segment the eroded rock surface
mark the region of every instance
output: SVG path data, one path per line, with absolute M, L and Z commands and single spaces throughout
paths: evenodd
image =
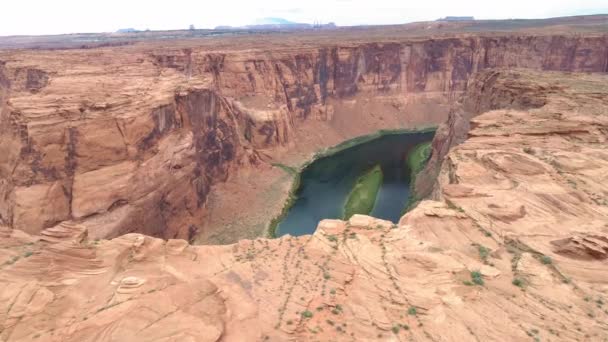
M 356 214 L 350 221 L 324 220 L 312 236 L 246 240 L 226 246 L 193 246 L 182 240 L 165 240 L 131 233 L 111 240 L 88 239 L 83 225 L 62 225 L 31 235 L 15 229 L 0 229 L 0 326 L 0 338 L 10 341 L 194 340 L 198 341 L 319 340 L 519 341 L 523 340 L 602 341 L 608 338 L 608 270 L 606 260 L 608 233 L 608 76 L 601 74 L 571 74 L 523 71 L 495 71 L 487 93 L 512 91 L 512 101 L 468 114 L 461 144 L 451 144 L 438 171 L 432 200 L 423 201 L 396 224 Z M 539 105 L 522 106 L 509 103 L 521 103 L 517 88 L 529 89 L 521 94 Z
M 85 225 L 93 238 L 108 238 L 135 231 L 161 237 L 224 243 L 264 235 L 267 223 L 280 212 L 292 178 L 271 164 L 282 163 L 297 166 L 321 148 L 383 128 L 409 128 L 439 124 L 446 119 L 454 101 L 467 89 L 471 75 L 480 70 L 498 67 L 524 67 L 533 69 L 575 71 L 606 71 L 606 35 L 564 36 L 497 34 L 417 39 L 405 37 L 368 42 L 349 38 L 339 44 L 308 44 L 286 47 L 276 42 L 254 48 L 235 39 L 230 47 L 204 40 L 177 42 L 167 47 L 157 42 L 84 50 L 10 50 L 0 52 L 0 223 L 34 234 L 63 222 Z M 487 101 L 500 103 L 506 94 L 494 93 L 494 99 L 478 98 L 477 109 L 488 108 Z M 542 97 L 517 95 L 524 105 L 542 103 Z

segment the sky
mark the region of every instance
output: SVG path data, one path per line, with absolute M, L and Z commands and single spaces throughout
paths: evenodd
M 241 26 L 253 23 L 258 19 L 268 17 L 278 17 L 297 22 L 333 22 L 341 26 L 351 25 L 398 24 L 416 21 L 434 20 L 446 16 L 473 16 L 477 19 L 542 18 L 573 15 L 608 13 L 608 0 L 509 0 L 505 1 L 487 0 L 303 0 L 294 1 L 286 0 L 146 0 L 4 0 L 0 8 L 3 14 L 0 20 L 0 35 L 49 34 L 96 32 L 113 32 L 122 28 L 161 30 L 166 29 L 186 29 L 191 24 L 198 28 L 211 28 L 221 25 Z

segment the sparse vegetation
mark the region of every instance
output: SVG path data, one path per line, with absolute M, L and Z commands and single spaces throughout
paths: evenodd
M 302 317 L 307 318 L 311 318 L 313 317 L 313 313 L 311 311 L 307 310 L 303 312 L 302 313 Z
M 512 280 L 512 284 L 518 287 L 522 287 L 523 288 L 525 283 L 523 279 L 518 277 L 517 277 Z
M 551 257 L 544 255 L 543 254 L 540 258 L 541 263 L 545 265 L 549 265 L 552 264 L 552 260 Z
M 343 310 L 341 305 L 340 304 L 336 304 L 335 308 L 331 310 L 332 314 L 336 315 L 340 314 Z
M 371 169 L 360 177 L 359 178 L 347 198 L 344 208 L 344 213 L 343 218 L 346 220 L 355 214 L 369 214 L 373 209 L 377 195 L 383 181 L 383 174 L 380 165 L 376 165 Z
M 3 264 L 7 265 L 11 265 L 15 263 L 15 262 L 19 260 L 20 257 L 18 256 L 14 256 L 10 259 L 8 260 Z
M 490 249 L 486 248 L 485 246 L 481 245 L 478 244 L 477 247 L 479 256 L 481 260 L 485 263 L 487 263 L 487 260 L 490 253 L 491 252 Z
M 298 171 L 296 168 L 284 164 L 278 163 L 271 163 L 272 166 L 282 169 L 282 170 L 291 175 L 297 175 Z
M 415 181 L 418 174 L 425 166 L 431 154 L 432 150 L 431 142 L 426 142 L 418 145 L 414 147 L 407 157 L 406 162 L 406 167 L 409 173 L 408 176 L 410 179 L 410 196 L 406 205 L 404 209 L 404 213 L 409 210 L 413 208 L 420 200 L 419 196 L 416 195 L 415 186 Z
M 410 307 L 409 307 L 407 312 L 408 312 L 409 315 L 413 315 L 413 316 L 417 315 L 417 308 L 412 306 Z
M 270 221 L 267 231 L 268 237 L 273 238 L 277 237 L 277 230 L 278 226 L 281 221 L 287 214 L 296 201 L 296 193 L 300 187 L 301 183 L 301 175 L 298 171 L 294 176 L 292 184 L 289 193 L 288 198 L 283 207 L 280 213 Z
M 431 154 L 431 142 L 427 142 L 416 145 L 408 155 L 407 160 L 407 166 L 410 173 L 411 180 L 414 181 L 416 176 L 424 167 L 427 161 Z
M 336 153 L 361 144 L 366 143 L 380 137 L 388 135 L 402 134 L 407 133 L 415 133 L 434 132 L 436 129 L 436 127 L 420 127 L 422 128 L 410 129 L 400 129 L 384 130 L 380 130 L 374 133 L 368 135 L 356 137 L 352 139 L 343 142 L 333 147 L 327 149 L 321 152 L 316 153 L 313 160 L 331 155 Z
M 473 271 L 469 274 L 471 275 L 471 279 L 474 284 L 482 286 L 485 283 L 482 274 L 478 271 Z

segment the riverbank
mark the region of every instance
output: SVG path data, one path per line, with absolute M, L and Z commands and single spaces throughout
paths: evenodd
M 273 166 L 281 169 L 289 174 L 293 174 L 293 179 L 291 187 L 284 205 L 281 210 L 268 224 L 266 237 L 273 238 L 278 236 L 278 225 L 287 215 L 297 199 L 297 193 L 301 186 L 301 178 L 304 171 L 314 163 L 324 158 L 331 157 L 349 149 L 357 147 L 380 138 L 394 135 L 423 133 L 434 133 L 436 129 L 435 125 L 417 128 L 410 129 L 380 130 L 371 134 L 361 136 L 350 139 L 332 147 L 327 148 L 313 154 L 311 158 L 299 166 L 293 166 L 282 164 L 273 164 Z M 344 201 L 339 203 L 345 203 Z
M 368 215 L 373 210 L 379 190 L 383 182 L 383 173 L 381 167 L 377 164 L 370 170 L 361 176 L 358 180 L 348 196 L 344 206 L 343 220 L 348 220 L 353 214 L 361 214 Z
M 408 201 L 402 212 L 404 214 L 411 209 L 421 200 L 420 195 L 416 192 L 415 185 L 417 175 L 421 172 L 429 159 L 432 151 L 431 142 L 426 142 L 416 146 L 408 155 L 406 162 L 407 171 L 408 171 L 410 179 L 410 187 Z

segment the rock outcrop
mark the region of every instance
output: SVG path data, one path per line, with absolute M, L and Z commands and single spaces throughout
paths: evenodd
M 432 154 L 425 168 L 416 181 L 414 188 L 419 198 L 425 198 L 430 196 L 437 181 L 437 177 L 444 158 L 449 152 L 451 148 L 461 143 L 466 139 L 471 128 L 471 118 L 488 111 L 507 108 L 525 110 L 542 107 L 547 103 L 547 95 L 560 90 L 559 86 L 551 84 L 532 84 L 526 79 L 522 79 L 514 74 L 509 77 L 504 77 L 510 73 L 507 69 L 499 70 L 491 69 L 479 72 L 470 82 L 466 92 L 459 101 L 453 105 L 446 121 L 439 125 L 432 143 Z
M 360 43 L 285 48 L 275 44 L 257 49 L 223 49 L 204 41 L 180 42 L 168 47 L 153 43 L 84 50 L 43 51 L 21 50 L 0 52 L 0 199 L 0 223 L 34 234 L 63 222 L 85 225 L 93 238 L 115 237 L 132 231 L 167 238 L 192 239 L 199 235 L 201 242 L 233 242 L 240 238 L 264 235 L 267 222 L 280 211 L 291 180 L 270 164 L 278 162 L 299 165 L 315 151 L 353 137 L 385 128 L 410 128 L 443 123 L 455 99 L 467 89 L 470 76 L 483 69 L 497 67 L 522 67 L 541 70 L 606 71 L 607 36 L 530 36 L 506 34 L 502 36 L 481 36 Z M 259 189 L 275 189 L 262 196 Z
M 63 224 L 34 235 L 3 227 L 0 231 L 0 337 L 7 341 L 167 340 L 228 341 L 273 340 L 408 340 L 451 341 L 486 340 L 567 340 L 604 341 L 608 336 L 608 271 L 606 267 L 608 232 L 608 75 L 498 70 L 479 74 L 472 82 L 481 84 L 469 99 L 481 113 L 468 114 L 467 130 L 459 131 L 449 125 L 446 130 L 463 136 L 444 156 L 434 189 L 435 200 L 423 201 L 396 224 L 357 214 L 348 221 L 323 220 L 313 236 L 247 240 L 224 246 L 193 246 L 182 240 L 164 240 L 138 234 L 128 234 L 112 240 L 96 240 L 86 235 L 86 225 Z M 198 93 L 192 101 L 206 101 L 210 93 Z M 242 151 L 234 153 L 248 158 L 256 155 Z M 228 142 L 230 133 L 219 130 Z M 511 94 L 509 98 L 492 94 Z

